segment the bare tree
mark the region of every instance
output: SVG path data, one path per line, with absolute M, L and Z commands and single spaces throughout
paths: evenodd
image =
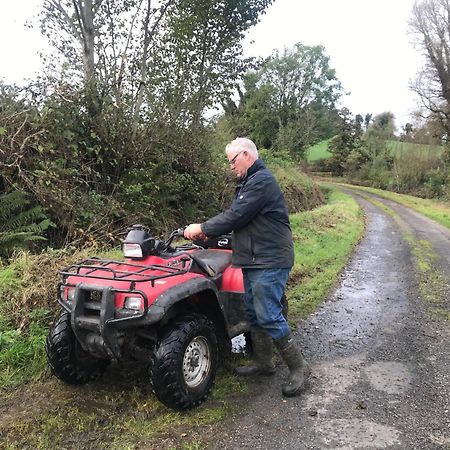
M 419 95 L 424 109 L 435 118 L 439 119 L 447 139 L 450 139 L 450 0 L 422 0 L 414 3 L 410 27 L 418 45 L 422 50 L 425 57 L 425 65 L 410 88 Z

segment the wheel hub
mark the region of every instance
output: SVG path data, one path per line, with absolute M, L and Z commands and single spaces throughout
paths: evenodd
M 198 386 L 207 378 L 211 367 L 211 352 L 206 338 L 202 336 L 196 336 L 189 344 L 186 349 L 183 360 L 183 373 L 186 384 L 191 388 Z

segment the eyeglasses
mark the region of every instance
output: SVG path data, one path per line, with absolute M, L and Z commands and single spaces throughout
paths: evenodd
M 242 151 L 238 153 L 230 160 L 229 161 L 230 166 L 234 166 L 235 162 L 237 158 L 240 154 L 245 152 L 246 151 Z

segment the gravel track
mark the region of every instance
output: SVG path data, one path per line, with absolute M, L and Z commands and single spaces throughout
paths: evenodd
M 312 366 L 313 374 L 307 389 L 301 396 L 293 399 L 282 399 L 280 385 L 287 372 L 281 364 L 274 377 L 254 379 L 250 396 L 245 399 L 239 413 L 219 426 L 214 426 L 206 438 L 211 449 L 387 449 L 450 449 L 450 372 L 449 355 L 450 333 L 449 328 L 450 232 L 434 222 L 394 202 L 354 189 L 343 189 L 359 202 L 367 217 L 366 234 L 340 278 L 338 287 L 318 311 L 301 324 L 294 334 Z M 425 276 L 418 268 L 417 249 L 425 248 L 431 265 Z M 426 275 L 438 275 L 431 285 L 427 285 Z M 430 300 L 426 290 L 432 290 Z M 390 209 L 388 213 L 379 203 Z

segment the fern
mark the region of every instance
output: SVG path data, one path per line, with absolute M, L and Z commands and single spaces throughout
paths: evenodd
M 9 257 L 14 250 L 27 248 L 28 244 L 33 241 L 45 240 L 43 233 L 50 227 L 54 225 L 46 216 L 40 206 L 30 208 L 26 193 L 16 190 L 0 195 L 0 257 Z

